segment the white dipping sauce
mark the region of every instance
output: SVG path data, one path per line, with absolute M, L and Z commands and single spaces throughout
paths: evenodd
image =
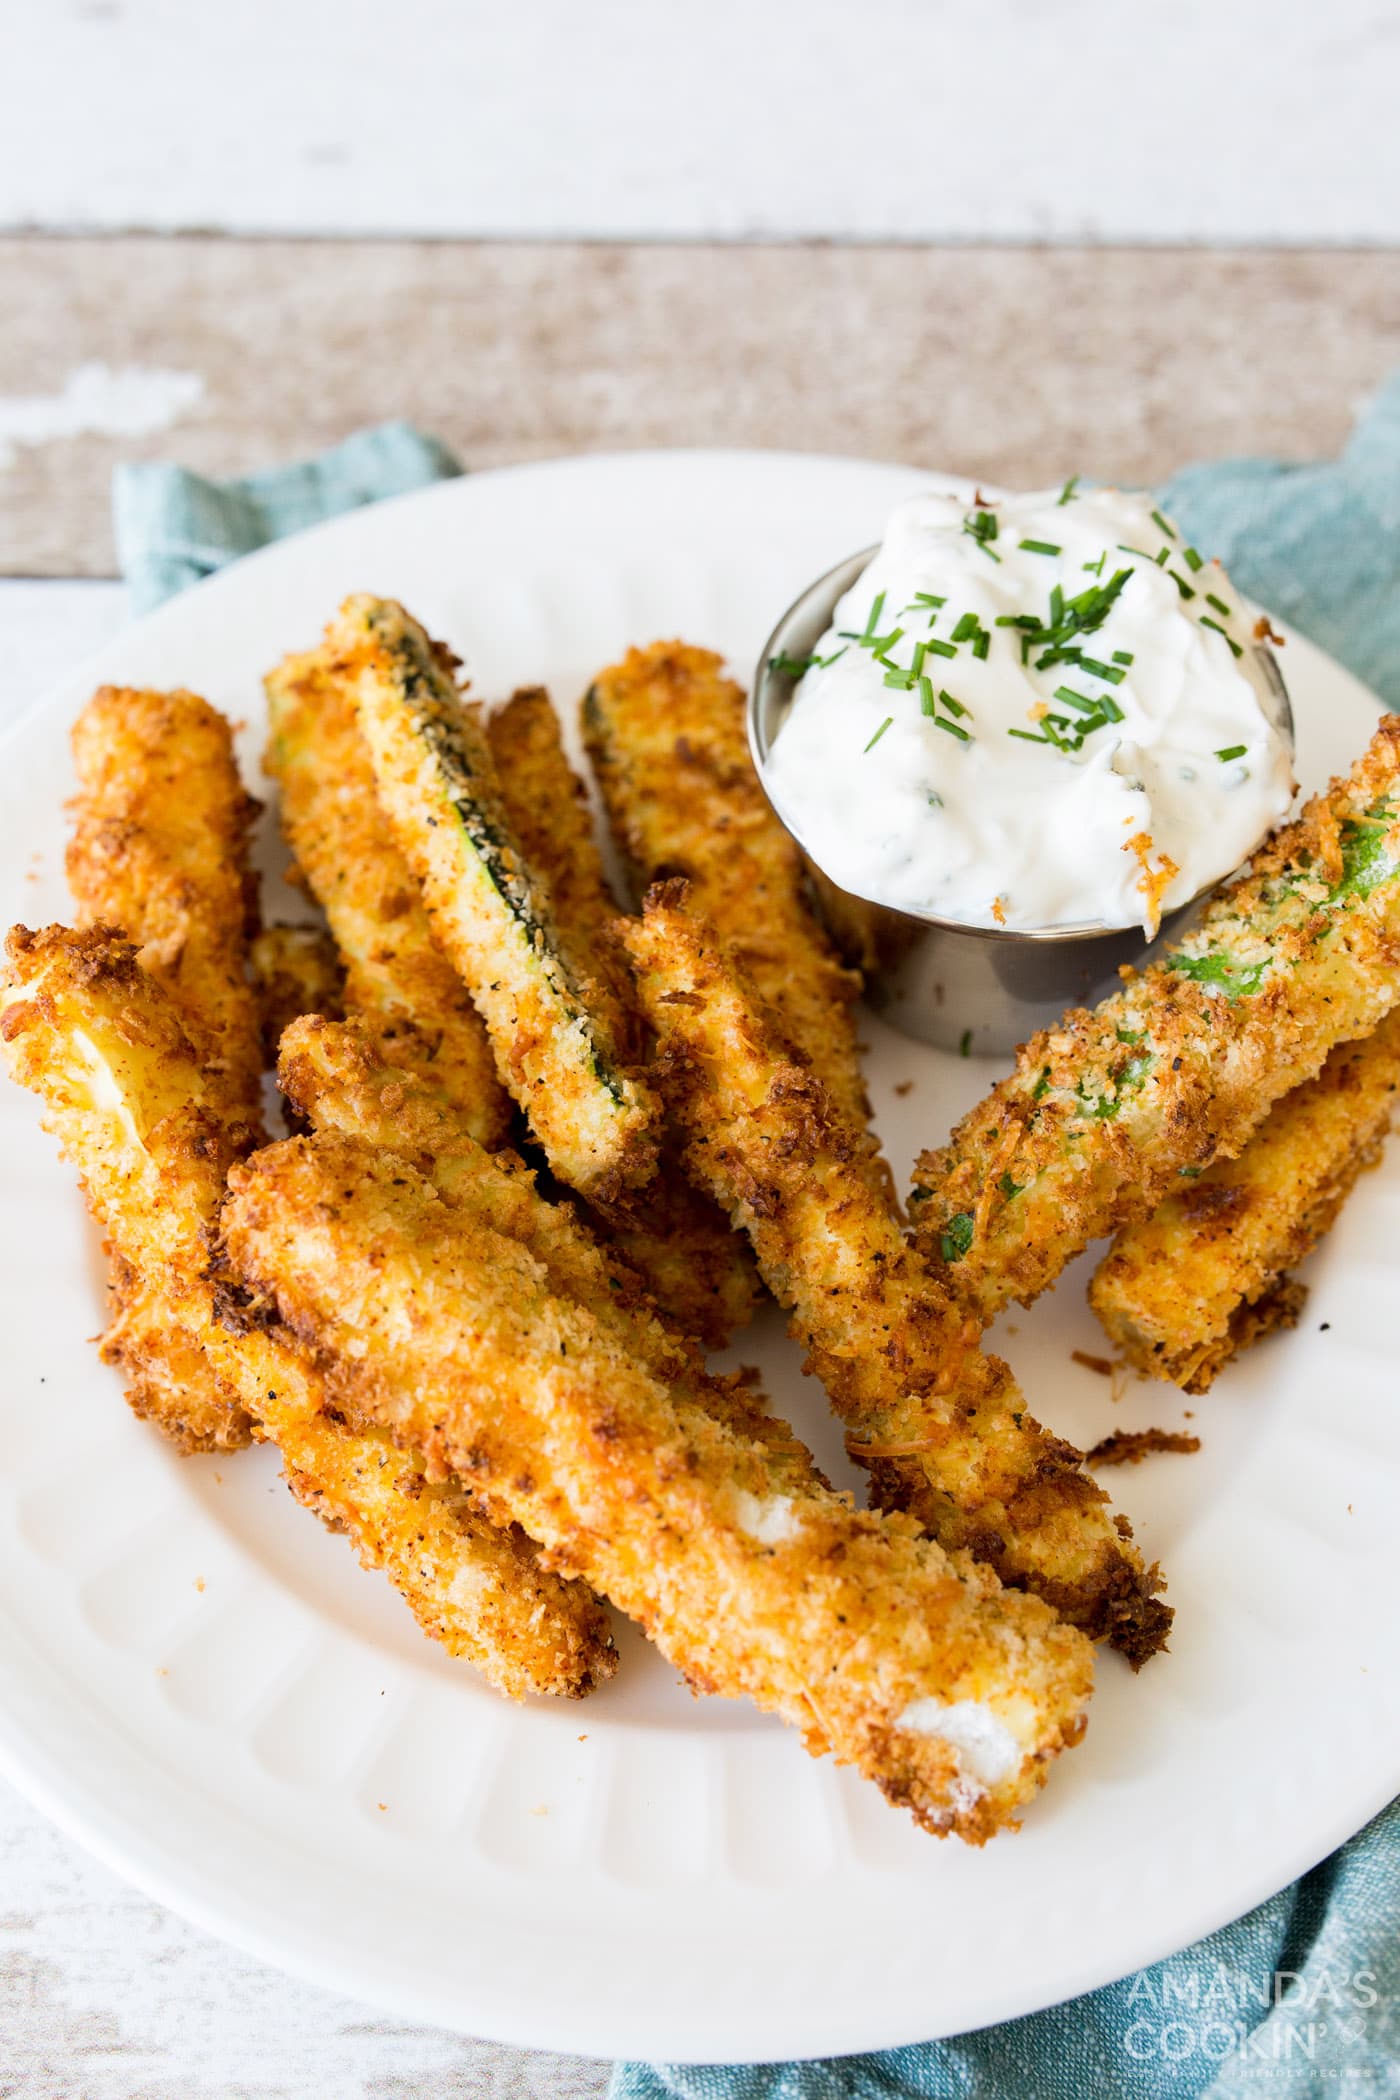
M 1155 928 L 1159 917 L 1234 869 L 1289 809 L 1294 789 L 1289 744 L 1267 711 L 1270 691 L 1250 617 L 1217 562 L 1204 562 L 1143 495 L 1072 488 L 984 503 L 979 509 L 943 494 L 917 498 L 893 514 L 881 549 L 842 601 L 796 692 L 764 772 L 769 790 L 816 863 L 842 888 L 867 900 L 968 925 L 1027 929 L 1084 925 Z

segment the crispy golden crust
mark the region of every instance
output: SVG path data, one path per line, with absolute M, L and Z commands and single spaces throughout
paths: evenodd
M 256 890 L 248 866 L 247 837 L 259 806 L 241 786 L 228 721 L 205 701 L 186 691 L 161 692 L 105 687 L 96 693 L 73 727 L 72 748 L 80 789 L 72 804 L 73 828 L 65 865 L 81 924 L 116 927 L 142 950 L 142 962 L 172 993 L 186 1022 L 233 1085 L 245 1119 L 256 1123 L 262 1062 L 257 1004 L 245 970 L 247 940 L 257 921 Z
M 771 1415 L 744 1372 L 720 1378 L 705 1373 L 697 1336 L 662 1319 L 645 1280 L 626 1260 L 615 1237 L 599 1235 L 571 1205 L 542 1198 L 529 1168 L 508 1151 L 483 1156 L 426 1074 L 385 1066 L 378 1044 L 353 1020 L 342 1025 L 307 1016 L 290 1027 L 282 1045 L 278 1081 L 300 1117 L 317 1131 L 338 1133 L 408 1159 L 433 1182 L 442 1199 L 452 1204 L 465 1189 L 495 1229 L 521 1242 L 546 1269 L 556 1290 L 585 1304 L 625 1350 L 673 1383 L 683 1382 L 730 1421 L 743 1420 L 746 1433 L 807 1478 L 814 1477 L 812 1460 L 787 1425 Z
M 565 757 L 557 714 L 542 688 L 520 690 L 485 722 L 502 799 L 520 848 L 532 871 L 548 886 L 558 933 L 582 975 L 600 989 L 609 1028 L 633 1059 L 644 1054 L 648 1033 L 635 1009 L 629 976 L 611 927 L 617 910 L 607 881 L 584 788 Z M 663 1147 L 661 1168 L 645 1189 L 595 1215 L 670 1317 L 712 1349 L 721 1348 L 750 1320 L 757 1301 L 757 1278 L 746 1243 L 715 1205 L 690 1185 L 673 1147 Z
M 558 940 L 547 893 L 535 884 L 502 807 L 486 737 L 453 683 L 452 660 L 397 603 L 362 595 L 348 599 L 327 634 L 369 750 L 381 806 L 420 886 L 434 934 L 469 988 L 488 1029 L 501 1080 L 522 1107 L 558 1178 L 588 1196 L 605 1201 L 648 1182 L 655 1168 L 659 1104 L 608 1030 L 600 988 L 585 979 Z
M 1077 1009 L 1022 1048 L 1014 1072 L 959 1124 L 948 1144 L 920 1159 L 911 1205 L 921 1246 L 968 1309 L 985 1321 L 1012 1297 L 1029 1304 L 1089 1241 L 1150 1214 L 1185 1171 L 1238 1155 L 1275 1101 L 1316 1074 L 1335 1043 L 1370 1032 L 1400 996 L 1400 716 L 1386 716 L 1351 776 L 1335 781 L 1256 857 L 1248 873 L 1214 897 L 1196 928 L 1167 955 L 1089 1012 Z
M 277 922 L 259 931 L 250 947 L 250 961 L 259 1008 L 264 1059 L 268 1065 L 275 1064 L 278 1044 L 285 1027 L 300 1014 L 317 1013 L 338 1019 L 344 1011 L 345 968 L 339 951 L 330 933 L 319 927 Z
M 527 1690 L 581 1695 L 616 1663 L 605 1618 L 585 1590 L 544 1571 L 519 1537 L 507 1538 L 464 1494 L 459 1482 L 422 1485 L 422 1465 L 397 1451 L 383 1431 L 346 1432 L 323 1414 L 320 1384 L 292 1350 L 253 1330 L 233 1335 L 220 1322 L 221 1288 L 209 1272 L 209 1244 L 230 1165 L 248 1151 L 253 1133 L 226 1116 L 227 1099 L 158 983 L 141 968 L 135 948 L 101 929 L 10 934 L 10 982 L 1 1028 L 13 1075 L 45 1100 L 47 1122 L 76 1166 L 120 1264 L 119 1274 L 160 1279 L 123 1303 L 108 1348 L 129 1379 L 138 1413 L 160 1405 L 163 1429 L 182 1424 L 184 1445 L 218 1449 L 247 1438 L 247 1414 L 235 1439 L 221 1411 L 241 1402 L 281 1449 L 294 1494 L 352 1538 L 363 1560 L 388 1572 L 425 1628 L 515 1696 Z
M 722 658 L 708 651 L 671 641 L 629 651 L 624 660 L 600 673 L 582 703 L 584 734 L 618 846 L 640 894 L 655 880 L 675 874 L 689 878 L 694 908 L 738 954 L 758 994 L 772 1008 L 788 1041 L 806 1056 L 845 1118 L 863 1130 L 870 1113 L 857 1048 L 853 1010 L 859 980 L 839 965 L 810 908 L 800 855 L 766 800 L 747 749 L 744 690 L 724 675 Z
M 165 1286 L 148 1282 L 119 1256 L 114 1259 L 111 1292 L 111 1319 L 98 1347 L 102 1360 L 119 1370 L 126 1381 L 125 1397 L 137 1417 L 151 1422 L 184 1453 L 236 1450 L 251 1441 L 251 1422 L 235 1388 L 218 1375 L 196 1338 L 180 1324 Z
M 344 999 L 347 1010 L 362 1013 L 414 1058 L 429 1061 L 481 1143 L 504 1141 L 512 1118 L 509 1098 L 497 1080 L 489 1040 L 468 990 L 433 936 L 418 886 L 378 805 L 372 766 L 355 718 L 353 699 L 325 648 L 286 658 L 265 680 L 271 730 L 264 766 L 280 787 L 280 822 L 302 878 L 325 912 L 345 967 Z
M 916 1256 L 865 1170 L 859 1134 L 841 1115 L 815 1075 L 790 1061 L 733 959 L 698 921 L 679 908 L 683 883 L 653 891 L 644 916 L 625 932 L 643 1004 L 662 1044 L 661 1083 L 688 1136 L 690 1166 L 751 1235 L 765 1281 L 794 1314 L 793 1331 L 849 1429 L 848 1450 L 871 1471 L 873 1496 L 881 1506 L 908 1509 L 948 1548 L 966 1547 L 1007 1581 L 1033 1589 L 1076 1625 L 1117 1645 L 1137 1665 L 1163 1644 L 1172 1614 L 1152 1593 L 1160 1587 L 1071 1447 L 1044 1431 L 1028 1414 L 1006 1364 L 980 1354 L 974 1330 Z
M 336 1399 L 452 1466 L 541 1543 L 554 1565 L 572 1570 L 638 1620 L 697 1690 L 751 1696 L 799 1726 L 808 1745 L 854 1763 L 929 1829 L 984 1840 L 1034 1792 L 1057 1750 L 1078 1738 L 1091 1677 L 1090 1647 L 1036 1600 L 1005 1591 L 965 1557 L 951 1559 L 907 1521 L 859 1514 L 816 1482 L 800 1487 L 768 1454 L 635 1358 L 587 1307 L 562 1295 L 530 1249 L 496 1231 L 467 1196 L 448 1205 L 411 1165 L 328 1133 L 271 1148 L 235 1172 L 224 1224 L 228 1256 L 249 1286 L 271 1299 L 283 1324 L 312 1349 Z M 937 1724 L 947 1705 L 975 1700 L 1004 1729 L 1002 1770 L 978 1777 Z
M 1371 1036 L 1337 1046 L 1316 1078 L 1283 1097 L 1240 1155 L 1181 1183 L 1148 1219 L 1122 1231 L 1090 1284 L 1090 1302 L 1110 1338 L 1136 1368 L 1198 1393 L 1207 1389 L 1224 1362 L 1253 1340 L 1288 1320 L 1289 1300 L 1279 1293 L 1289 1270 L 1304 1258 L 1332 1226 L 1356 1180 L 1379 1159 L 1400 1087 L 1400 1015 L 1391 1013 Z

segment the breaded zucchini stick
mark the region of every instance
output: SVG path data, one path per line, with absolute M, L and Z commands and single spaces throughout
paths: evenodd
M 558 935 L 584 975 L 601 991 L 603 1016 L 617 1041 L 640 1058 L 648 1033 L 634 1008 L 630 978 L 611 927 L 618 912 L 607 881 L 584 788 L 567 761 L 557 715 L 545 691 L 529 687 L 487 717 L 485 726 L 507 815 L 529 868 L 548 886 Z M 646 1187 L 595 1215 L 677 1325 L 716 1350 L 751 1319 L 757 1299 L 757 1280 L 746 1243 L 712 1202 L 691 1186 L 673 1148 L 665 1148 L 659 1172 Z
M 599 674 L 582 702 L 584 736 L 617 843 L 639 896 L 658 878 L 684 874 L 690 881 L 693 908 L 739 956 L 755 989 L 777 1017 L 785 1036 L 809 1061 L 844 1117 L 864 1131 L 871 1114 L 858 1055 L 853 1007 L 860 986 L 854 974 L 842 968 L 810 908 L 800 853 L 764 796 L 747 747 L 744 690 L 726 675 L 719 655 L 677 641 L 635 650 Z
M 434 938 L 417 884 L 378 805 L 373 770 L 357 725 L 352 695 L 325 648 L 286 658 L 265 680 L 271 730 L 264 766 L 279 785 L 281 826 L 302 877 L 324 911 L 345 963 L 345 1008 L 363 1015 L 408 1058 L 430 1066 L 483 1144 L 503 1142 L 510 1124 L 510 1100 L 497 1080 L 489 1040 L 467 988 Z
M 310 1013 L 337 1018 L 344 1012 L 345 968 L 333 937 L 322 927 L 276 922 L 260 930 L 250 943 L 249 960 L 258 1002 L 264 1064 L 275 1067 L 278 1043 L 285 1027 L 297 1016 Z
M 792 1062 L 731 952 L 680 906 L 684 884 L 659 886 L 625 936 L 645 1010 L 662 1043 L 662 1085 L 687 1134 L 690 1167 L 749 1233 L 769 1288 L 794 1314 L 792 1329 L 849 1430 L 847 1450 L 871 1471 L 872 1495 L 881 1507 L 909 1510 L 947 1549 L 966 1548 L 1010 1583 L 1034 1590 L 1094 1637 L 1108 1637 L 1137 1666 L 1163 1643 L 1173 1615 L 1152 1593 L 1161 1586 L 1073 1448 L 1043 1430 L 1027 1412 L 1007 1365 L 978 1351 L 975 1332 L 915 1254 L 864 1168 L 859 1131 L 839 1112 L 816 1074 Z
M 1150 1214 L 1185 1172 L 1238 1156 L 1275 1101 L 1315 1075 L 1336 1043 L 1371 1032 L 1400 995 L 1400 716 L 1386 716 L 1351 775 L 1337 780 L 1261 850 L 1245 875 L 1214 896 L 1197 927 L 1165 956 L 1090 1011 L 1076 1010 L 1023 1046 L 1013 1073 L 961 1122 L 946 1145 L 921 1156 L 911 1203 L 920 1243 L 968 1310 L 985 1322 L 1011 1298 L 1029 1304 L 1091 1240 Z
M 497 1529 L 456 1482 L 428 1481 L 421 1459 L 402 1453 L 382 1431 L 348 1432 L 324 1411 L 320 1381 L 294 1350 L 253 1330 L 234 1336 L 220 1322 L 220 1292 L 208 1273 L 209 1244 L 230 1165 L 246 1151 L 246 1131 L 226 1121 L 217 1088 L 166 993 L 140 966 L 135 947 L 100 931 L 13 931 L 3 1030 L 13 1075 L 45 1100 L 48 1125 L 78 1169 L 92 1209 L 110 1236 L 122 1275 L 159 1279 L 124 1304 L 111 1341 L 116 1360 L 134 1363 L 140 1393 L 166 1386 L 185 1408 L 223 1403 L 248 1408 L 281 1450 L 293 1494 L 354 1542 L 363 1562 L 385 1569 L 425 1629 L 515 1697 L 530 1691 L 580 1696 L 616 1666 L 606 1618 L 585 1590 L 545 1571 L 522 1536 Z
M 1400 1014 L 1392 1012 L 1370 1036 L 1337 1046 L 1316 1078 L 1283 1097 L 1237 1158 L 1217 1163 L 1174 1189 L 1151 1217 L 1121 1232 L 1090 1285 L 1090 1303 L 1109 1338 L 1135 1368 L 1198 1394 L 1207 1390 L 1223 1363 L 1293 1310 L 1281 1289 L 1293 1269 L 1330 1229 L 1360 1174 L 1379 1160 L 1400 1088 Z
M 313 1342 L 335 1401 L 436 1455 L 539 1541 L 555 1566 L 570 1568 L 638 1620 L 695 1689 L 754 1698 L 800 1727 L 808 1747 L 854 1763 L 929 1829 L 984 1840 L 1035 1792 L 1056 1752 L 1079 1737 L 1092 1666 L 1090 1646 L 1037 1600 L 1001 1590 L 989 1572 L 945 1554 L 906 1521 L 863 1515 L 816 1482 L 800 1488 L 768 1453 L 633 1357 L 588 1307 L 562 1294 L 531 1249 L 498 1231 L 462 1190 L 450 1205 L 410 1167 L 349 1138 L 325 1134 L 272 1147 L 235 1171 L 224 1221 L 227 1257 L 250 1288 L 267 1296 L 287 1329 Z
M 248 939 L 257 926 L 256 888 L 248 868 L 247 838 L 259 806 L 242 787 L 227 719 L 196 694 L 104 687 L 96 693 L 73 726 L 72 747 L 80 788 L 71 805 L 73 828 L 66 856 L 66 874 L 83 925 L 101 923 L 118 928 L 142 948 L 144 965 L 163 982 L 233 1088 L 245 1119 L 257 1123 L 261 1066 L 259 1010 L 244 968 Z
M 697 1338 L 662 1319 L 640 1275 L 612 1241 L 599 1237 L 571 1206 L 541 1197 L 531 1170 L 507 1150 L 486 1157 L 466 1134 L 450 1103 L 423 1074 L 384 1065 L 375 1041 L 353 1020 L 342 1025 L 304 1016 L 289 1029 L 282 1044 L 278 1081 L 297 1114 L 314 1129 L 345 1135 L 412 1161 L 450 1204 L 466 1189 L 496 1229 L 522 1242 L 546 1268 L 556 1288 L 587 1305 L 626 1351 L 674 1383 L 681 1380 L 703 1395 L 703 1404 L 736 1422 L 805 1478 L 818 1478 L 809 1452 L 750 1389 L 750 1373 L 721 1376 L 706 1371 Z
M 457 692 L 450 657 L 397 603 L 361 595 L 347 600 L 327 634 L 369 750 L 381 804 L 421 888 L 434 933 L 472 993 L 490 1035 L 501 1080 L 522 1107 L 557 1176 L 583 1194 L 606 1201 L 648 1181 L 655 1168 L 658 1103 L 594 1009 L 598 988 L 584 982 L 558 942 L 547 897 L 538 890 L 506 820 L 484 732 Z

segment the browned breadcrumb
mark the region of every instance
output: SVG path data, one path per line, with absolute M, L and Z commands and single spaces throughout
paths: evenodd
M 1159 1452 L 1190 1454 L 1199 1451 L 1202 1440 L 1194 1434 L 1168 1431 L 1154 1427 L 1139 1431 L 1120 1430 L 1111 1433 L 1092 1447 L 1087 1455 L 1089 1464 L 1096 1466 L 1140 1463 L 1149 1454 Z
M 1111 1378 L 1115 1368 L 1112 1360 L 1077 1348 L 1071 1351 L 1071 1360 L 1094 1372 L 1098 1375 Z

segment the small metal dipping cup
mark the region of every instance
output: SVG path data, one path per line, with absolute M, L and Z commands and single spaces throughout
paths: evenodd
M 1214 883 L 1165 918 L 1150 948 L 1140 927 L 1110 927 L 1098 922 L 1027 929 L 983 928 L 911 913 L 844 892 L 818 866 L 792 822 L 770 793 L 775 812 L 801 849 L 831 931 L 843 951 L 864 973 L 867 997 L 902 1032 L 924 1043 L 969 1054 L 1005 1055 L 1072 1005 L 1093 1003 L 1115 985 L 1121 964 L 1140 966 L 1163 943 L 1180 934 Z M 808 658 L 830 626 L 836 604 L 878 552 L 873 546 L 851 556 L 810 585 L 780 619 L 764 647 L 751 688 L 748 715 L 749 747 L 765 790 L 768 756 L 794 695 L 796 679 L 771 667 L 772 658 Z M 1294 719 L 1284 682 L 1271 652 L 1259 647 L 1275 724 L 1294 748 Z

